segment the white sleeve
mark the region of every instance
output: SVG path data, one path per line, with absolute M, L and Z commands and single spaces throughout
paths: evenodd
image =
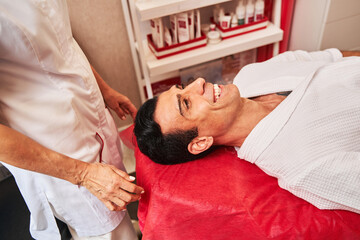
M 252 97 L 267 94 L 286 91 L 291 91 L 307 77 L 312 74 L 321 67 L 329 63 L 340 60 L 342 56 L 341 52 L 337 49 L 326 49 L 328 50 L 313 52 L 299 51 L 285 52 L 267 61 L 260 63 L 249 64 L 242 69 L 241 70 L 234 79 L 233 83 L 239 88 L 240 94 L 244 97 Z
M 337 61 L 342 58 L 342 54 L 339 50 L 335 48 L 330 48 L 332 49 L 328 49 L 321 51 L 308 52 L 306 51 L 300 50 L 292 51 L 288 51 L 278 55 L 268 60 L 267 62 L 280 62 L 301 61 L 318 61 L 329 62 L 333 62 Z

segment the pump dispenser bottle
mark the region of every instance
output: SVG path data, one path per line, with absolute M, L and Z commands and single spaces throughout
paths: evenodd
M 256 0 L 255 7 L 255 21 L 258 21 L 263 19 L 264 17 L 264 0 Z
M 236 10 L 236 13 L 238 21 L 238 25 L 243 25 L 245 22 L 245 8 L 243 0 L 239 0 Z
M 247 3 L 246 7 L 245 24 L 251 23 L 254 22 L 254 18 L 255 8 L 253 1 L 254 0 L 248 0 Z

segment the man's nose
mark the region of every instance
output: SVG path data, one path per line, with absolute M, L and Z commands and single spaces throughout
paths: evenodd
M 192 93 L 203 94 L 203 88 L 205 81 L 203 78 L 199 78 L 197 79 L 185 88 L 186 91 L 187 89 L 187 92 Z

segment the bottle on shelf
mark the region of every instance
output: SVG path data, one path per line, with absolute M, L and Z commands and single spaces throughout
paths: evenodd
M 213 19 L 217 24 L 219 21 L 220 7 L 220 5 L 219 4 L 215 5 L 215 6 L 213 10 Z
M 258 21 L 263 19 L 264 17 L 264 0 L 256 0 L 255 7 L 255 21 Z
M 157 48 L 158 37 L 156 27 L 155 21 L 156 21 L 155 19 L 151 19 L 150 21 L 151 31 L 152 41 L 155 45 Z
M 164 28 L 162 18 L 156 18 L 150 20 L 151 30 L 152 40 L 156 47 L 160 48 L 164 47 Z
M 225 13 L 224 8 L 220 7 L 219 12 L 219 17 L 217 22 L 215 23 L 220 23 L 223 18 L 225 15 Z
M 255 7 L 253 1 L 254 0 L 248 0 L 247 2 L 246 9 L 245 20 L 245 24 L 251 23 L 254 22 Z
M 177 44 L 178 42 L 177 23 L 177 19 L 176 14 L 172 14 L 174 15 L 170 15 L 170 19 L 171 31 L 172 36 L 173 44 Z
M 226 29 L 230 28 L 231 22 L 231 16 L 229 15 L 223 15 L 225 16 L 221 16 L 220 19 L 220 24 L 218 24 L 222 27 L 220 28 Z
M 236 13 L 238 21 L 238 25 L 242 25 L 245 24 L 245 8 L 243 0 L 239 0 L 236 10 Z
M 197 9 L 195 11 L 195 38 L 200 38 L 201 36 L 201 20 L 200 11 L 201 10 Z
M 160 48 L 164 47 L 164 29 L 163 22 L 162 18 L 157 18 L 157 21 L 155 21 L 157 33 L 158 34 L 158 38 L 157 47 Z
M 238 21 L 237 14 L 232 14 L 231 17 L 231 28 L 238 26 Z
M 170 46 L 174 43 L 173 42 L 170 31 L 165 25 L 164 30 L 164 36 L 165 46 Z
M 181 43 L 185 42 L 190 40 L 190 34 L 189 27 L 188 16 L 187 12 L 177 13 L 177 17 L 178 25 L 177 23 L 178 28 L 178 32 L 177 30 L 178 36 L 178 42 Z
M 194 21 L 194 10 L 190 10 L 189 12 L 188 10 L 188 20 L 189 32 L 189 36 L 190 40 L 193 40 L 195 37 L 195 33 L 194 28 L 195 30 Z

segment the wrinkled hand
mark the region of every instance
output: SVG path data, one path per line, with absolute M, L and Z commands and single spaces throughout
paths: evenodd
M 82 176 L 82 180 L 80 184 L 85 187 L 94 195 L 105 204 L 107 208 L 114 211 L 118 211 L 126 209 L 126 205 L 131 202 L 139 200 L 141 194 L 144 190 L 140 187 L 132 183 L 131 182 L 135 179 L 124 172 L 111 165 L 104 164 L 100 163 L 93 163 L 88 165 Z
M 125 96 L 110 88 L 106 92 L 106 94 L 104 94 L 104 98 L 106 105 L 116 112 L 119 117 L 123 120 L 127 119 L 126 118 L 125 114 L 129 114 L 134 120 L 136 115 L 137 111 L 136 107 L 135 107 L 129 99 L 129 98 Z

